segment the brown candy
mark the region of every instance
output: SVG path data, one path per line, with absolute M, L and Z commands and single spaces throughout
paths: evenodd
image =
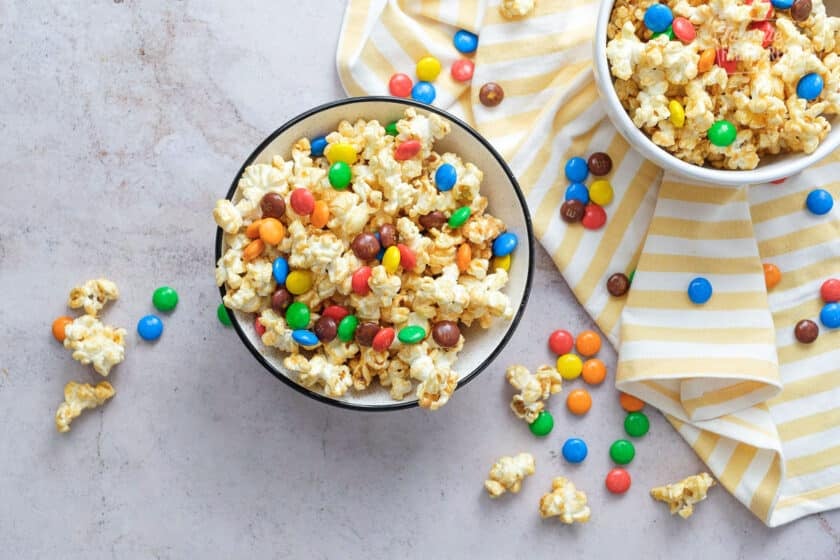
M 397 241 L 397 232 L 395 226 L 391 224 L 384 224 L 379 228 L 380 239 L 380 243 L 383 247 L 387 248 L 396 245 Z
M 630 280 L 624 273 L 615 273 L 608 278 L 607 285 L 607 289 L 610 294 L 615 297 L 620 297 L 624 295 L 628 292 L 630 285 Z
M 286 207 L 285 201 L 282 196 L 277 193 L 269 192 L 263 196 L 260 202 L 260 206 L 262 213 L 262 217 L 266 218 L 270 217 L 279 219 L 284 215 Z
M 332 341 L 337 335 L 337 324 L 334 318 L 327 316 L 322 316 L 315 322 L 313 329 L 319 340 L 326 343 Z
M 603 152 L 595 152 L 588 159 L 587 164 L 589 171 L 595 176 L 603 176 L 609 174 L 612 168 L 612 161 L 609 155 Z
M 790 8 L 790 14 L 792 19 L 798 22 L 802 22 L 808 19 L 812 10 L 812 0 L 796 0 Z
M 278 288 L 271 297 L 271 306 L 273 310 L 279 313 L 283 313 L 293 300 L 292 294 L 285 288 Z
M 359 324 L 355 333 L 355 339 L 358 344 L 362 346 L 371 347 L 373 339 L 380 329 L 379 325 L 377 323 L 369 322 L 364 322 Z
M 351 243 L 351 247 L 355 255 L 362 260 L 370 260 L 375 258 L 381 248 L 380 243 L 372 233 L 364 232 L 357 235 Z
M 560 211 L 561 218 L 568 223 L 580 222 L 585 212 L 585 207 L 583 203 L 577 200 L 567 200 L 562 205 Z
M 419 217 L 420 224 L 427 230 L 435 228 L 440 229 L 448 220 L 445 214 L 440 211 L 434 211 L 430 213 Z
M 817 324 L 810 320 L 805 319 L 800 321 L 795 325 L 794 334 L 796 339 L 800 342 L 806 344 L 813 343 L 817 338 L 819 334 L 819 328 Z
M 435 342 L 440 346 L 446 348 L 450 348 L 454 347 L 458 344 L 460 337 L 460 330 L 456 322 L 452 321 L 439 321 L 432 326 L 432 336 Z
M 494 107 L 500 104 L 504 98 L 504 91 L 499 84 L 492 82 L 488 82 L 481 87 L 479 93 L 479 100 L 481 104 L 487 107 Z

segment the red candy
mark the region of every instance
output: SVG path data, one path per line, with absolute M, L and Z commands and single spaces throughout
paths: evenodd
M 771 181 L 772 184 L 781 184 L 785 182 L 786 180 L 786 178 L 783 178 L 779 179 Z
M 353 292 L 360 296 L 364 296 L 368 294 L 370 290 L 368 282 L 372 274 L 372 269 L 368 266 L 363 266 L 354 272 L 351 278 L 351 285 Z
M 413 157 L 419 153 L 421 149 L 421 143 L 417 140 L 409 140 L 401 143 L 395 150 L 394 158 L 398 161 L 404 161 Z
M 766 20 L 772 19 L 774 14 L 774 9 L 770 0 L 761 0 L 769 5 L 768 6 L 765 17 Z M 753 0 L 744 0 L 744 4 L 749 5 L 753 5 Z
M 290 196 L 290 204 L 295 213 L 302 216 L 311 214 L 314 210 L 315 199 L 311 192 L 304 188 L 298 188 L 293 190 Z
M 574 346 L 574 336 L 568 331 L 561 329 L 553 332 L 551 334 L 548 341 L 550 350 L 559 356 L 570 353 Z
M 675 17 L 672 22 L 672 29 L 675 37 L 685 44 L 691 43 L 696 37 L 696 31 L 694 25 L 687 19 L 683 17 Z
M 371 345 L 374 350 L 378 352 L 386 351 L 392 344 L 395 338 L 395 330 L 390 327 L 386 327 L 380 329 L 374 337 Z
M 266 329 L 261 322 L 259 317 L 256 317 L 254 323 L 254 327 L 257 334 L 260 338 L 266 331 Z
M 840 302 L 840 279 L 832 278 L 825 281 L 820 288 L 820 294 L 825 303 L 833 303 Z
M 454 62 L 451 68 L 451 74 L 453 79 L 459 82 L 466 82 L 472 79 L 474 72 L 474 63 L 468 59 L 460 59 Z
M 721 67 L 726 71 L 728 75 L 736 72 L 737 68 L 737 60 L 727 60 L 727 49 L 716 49 L 716 64 Z
M 618 494 L 623 494 L 631 487 L 631 478 L 629 474 L 625 469 L 619 468 L 615 468 L 609 471 L 605 479 L 605 486 L 611 493 Z
M 396 73 L 390 78 L 389 85 L 389 90 L 391 95 L 404 98 L 410 96 L 413 85 L 411 78 L 407 75 L 402 73 Z
M 749 24 L 748 29 L 751 30 L 759 30 L 763 32 L 762 47 L 765 48 L 769 47 L 773 42 L 775 34 L 775 28 L 772 22 L 768 21 L 762 21 L 760 22 L 753 22 Z
M 415 253 L 408 247 L 403 244 L 397 244 L 397 247 L 400 253 L 400 264 L 404 270 L 408 271 L 412 271 L 416 267 L 417 261 Z
M 606 213 L 602 207 L 594 203 L 590 203 L 585 206 L 584 215 L 582 219 L 582 224 L 586 229 L 595 230 L 600 229 L 605 223 L 607 218 Z
M 332 318 L 337 324 L 345 317 L 350 314 L 348 310 L 342 306 L 336 305 L 331 305 L 324 309 L 321 315 L 323 316 Z

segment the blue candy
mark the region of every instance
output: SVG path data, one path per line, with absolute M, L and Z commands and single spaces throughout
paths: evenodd
M 833 207 L 833 198 L 830 192 L 823 189 L 815 189 L 808 194 L 806 201 L 806 206 L 811 213 L 818 215 L 824 215 L 831 211 Z
M 565 169 L 565 174 L 568 180 L 573 183 L 582 183 L 587 177 L 589 172 L 586 160 L 581 157 L 573 157 L 566 162 Z
M 795 0 L 771 0 L 771 4 L 776 8 L 785 10 L 791 8 Z
M 509 232 L 505 232 L 498 236 L 494 241 L 492 247 L 493 256 L 503 257 L 512 253 L 516 248 L 518 244 L 518 239 L 515 233 Z
M 840 328 L 840 303 L 827 303 L 822 309 L 820 313 L 820 321 L 826 328 L 833 329 Z
M 696 304 L 704 304 L 711 298 L 713 291 L 712 286 L 708 279 L 701 277 L 696 277 L 690 283 L 688 289 L 688 295 L 691 301 Z
M 822 77 L 816 73 L 809 73 L 800 78 L 796 88 L 797 96 L 808 101 L 816 99 L 823 90 L 824 84 Z
M 323 156 L 325 148 L 327 145 L 327 141 L 324 136 L 320 136 L 311 140 L 310 144 L 311 152 L 311 156 L 316 157 Z
M 577 200 L 586 205 L 589 201 L 589 192 L 586 186 L 581 183 L 576 182 L 568 186 L 565 195 L 565 200 Z
M 588 453 L 588 449 L 586 444 L 582 439 L 576 438 L 571 438 L 566 440 L 562 448 L 562 454 L 565 460 L 571 463 L 581 463 L 586 457 Z
M 411 91 L 412 99 L 425 104 L 432 104 L 436 97 L 436 91 L 433 85 L 429 82 L 419 81 L 413 87 Z
M 647 28 L 654 32 L 664 32 L 671 24 L 673 20 L 673 15 L 669 7 L 663 4 L 656 3 L 650 6 L 646 11 L 644 15 L 644 23 Z
M 478 43 L 478 36 L 466 30 L 461 29 L 454 34 L 453 41 L 454 47 L 460 52 L 466 54 L 472 53 L 477 49 Z
M 309 330 L 301 329 L 292 331 L 292 337 L 294 341 L 302 346 L 307 347 L 312 347 L 318 344 L 319 340 L 315 333 Z
M 143 317 L 138 321 L 137 328 L 137 332 L 142 339 L 149 341 L 157 340 L 161 335 L 163 331 L 163 324 L 160 318 L 154 315 L 148 315 Z
M 283 257 L 277 257 L 274 261 L 272 267 L 273 275 L 278 285 L 285 285 L 286 279 L 289 273 L 289 266 L 287 260 Z
M 451 190 L 457 182 L 457 171 L 455 167 L 447 162 L 439 166 L 435 173 L 435 180 L 436 186 L 439 191 L 444 192 Z

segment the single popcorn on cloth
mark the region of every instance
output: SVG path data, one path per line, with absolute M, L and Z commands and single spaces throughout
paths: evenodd
M 71 422 L 87 409 L 92 409 L 102 405 L 108 400 L 114 396 L 115 392 L 111 384 L 106 381 L 101 381 L 95 386 L 85 383 L 79 383 L 70 381 L 64 388 L 64 400 L 59 407 L 55 416 L 55 422 L 57 430 L 62 433 L 69 431 Z
M 532 374 L 528 369 L 521 365 L 512 365 L 506 369 L 506 378 L 511 385 L 520 392 L 512 397 L 510 406 L 516 416 L 530 423 L 534 422 L 539 414 L 544 408 L 544 401 L 562 390 L 562 378 L 554 367 L 545 365 L 541 366 Z
M 82 315 L 67 325 L 65 329 L 66 336 L 63 343 L 65 347 L 73 351 L 72 358 L 86 365 L 91 364 L 96 372 L 103 376 L 108 376 L 112 367 L 122 362 L 125 357 L 125 329 L 106 326 L 95 317 L 91 315 Z
M 517 19 L 525 17 L 534 11 L 536 0 L 503 0 L 499 5 L 499 11 L 502 16 L 507 19 Z
M 563 476 L 553 478 L 551 492 L 543 495 L 540 501 L 539 511 L 542 518 L 557 517 L 565 524 L 582 523 L 588 522 L 590 518 L 590 509 L 587 504 L 587 496 L 583 491 L 577 490 L 574 484 Z
M 497 460 L 490 470 L 488 478 L 483 484 L 491 498 L 496 498 L 507 492 L 518 493 L 525 477 L 535 473 L 535 460 L 531 454 L 523 452 L 515 456 L 503 456 Z
M 708 490 L 717 483 L 709 474 L 704 472 L 697 475 L 692 475 L 679 482 L 651 489 L 650 494 L 655 499 L 669 504 L 671 514 L 676 513 L 685 520 L 693 514 L 694 504 L 706 499 Z
M 119 296 L 119 292 L 115 283 L 105 278 L 91 279 L 81 285 L 74 287 L 70 292 L 67 305 L 71 308 L 75 309 L 84 308 L 84 312 L 89 315 L 95 317 L 103 308 L 108 302 L 116 300 Z

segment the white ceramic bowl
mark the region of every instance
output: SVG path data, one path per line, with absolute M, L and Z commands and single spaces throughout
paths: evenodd
M 276 153 L 288 158 L 293 144 L 301 137 L 316 137 L 333 131 L 341 120 L 374 119 L 386 124 L 402 117 L 406 107 L 414 107 L 421 113 L 436 113 L 451 122 L 451 134 L 435 144 L 438 152 L 451 151 L 479 167 L 485 173 L 481 191 L 489 200 L 489 212 L 503 220 L 509 229 L 519 237 L 519 245 L 514 254 L 509 283 L 505 289 L 516 312 L 512 321 L 498 320 L 487 330 L 476 325 L 463 331 L 466 341 L 454 367 L 460 373 L 459 388 L 479 374 L 501 351 L 512 335 L 521 317 L 530 292 L 534 263 L 532 226 L 523 195 L 513 175 L 501 157 L 484 138 L 462 121 L 437 108 L 391 97 L 361 97 L 342 100 L 317 107 L 287 122 L 263 141 L 247 159 L 233 180 L 227 198 L 237 200 L 236 185 L 245 168 L 254 163 L 268 163 Z M 289 371 L 282 364 L 284 353 L 264 345 L 256 334 L 253 323 L 255 314 L 230 312 L 234 328 L 247 348 L 268 371 L 294 389 L 317 400 L 342 407 L 366 410 L 388 410 L 416 406 L 417 402 L 412 392 L 405 400 L 395 401 L 375 380 L 366 391 L 358 392 L 351 389 L 341 398 L 328 397 L 318 390 L 307 389 L 295 381 L 297 374 Z M 226 249 L 221 229 L 217 229 L 216 246 L 217 260 Z M 447 406 L 457 406 L 457 398 L 453 398 Z
M 798 153 L 762 157 L 757 169 L 745 171 L 722 170 L 693 164 L 681 160 L 655 144 L 646 134 L 636 127 L 621 104 L 615 91 L 606 53 L 607 29 L 611 12 L 614 4 L 614 0 L 602 0 L 597 21 L 594 44 L 594 68 L 596 82 L 609 118 L 628 142 L 645 157 L 664 169 L 689 179 L 708 183 L 733 186 L 768 182 L 792 176 L 819 161 L 840 146 L 840 120 L 836 117 L 829 119 L 832 123 L 832 129 L 814 152 L 810 154 Z

